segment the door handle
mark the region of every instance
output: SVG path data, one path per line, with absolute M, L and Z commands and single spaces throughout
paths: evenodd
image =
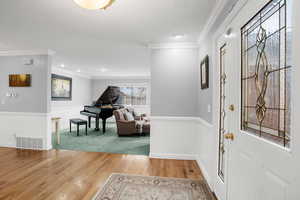
M 229 106 L 229 110 L 233 112 L 235 110 L 235 106 L 232 104 Z
M 230 140 L 232 140 L 233 142 L 234 138 L 234 134 L 232 133 L 228 133 L 224 135 L 225 139 Z

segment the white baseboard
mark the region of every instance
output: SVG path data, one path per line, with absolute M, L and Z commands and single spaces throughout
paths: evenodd
M 213 185 L 211 179 L 211 177 L 207 171 L 204 164 L 199 157 L 199 155 L 196 160 L 197 163 L 203 175 L 209 186 L 211 190 L 211 191 L 215 191 L 213 189 Z
M 151 126 L 150 143 L 150 147 L 151 157 L 159 158 L 172 159 L 191 160 L 195 160 L 196 150 L 196 145 L 195 140 L 197 132 L 196 128 L 195 118 L 189 117 L 183 117 L 155 116 L 151 118 Z
M 187 154 L 164 154 L 150 153 L 149 157 L 151 158 L 164 159 L 168 159 L 183 160 L 196 160 L 197 155 Z
M 53 149 L 53 147 L 54 146 L 50 145 L 44 150 L 50 151 L 49 150 Z
M 11 148 L 16 148 L 16 146 L 12 144 L 7 143 L 5 144 L 1 144 L 0 142 L 0 147 Z
M 199 117 L 194 119 L 196 120 L 196 121 L 201 124 L 207 127 L 208 127 L 212 128 L 213 126 L 214 125 L 210 123 L 203 119 Z
M 207 181 L 210 188 L 213 192 L 213 181 L 214 175 L 212 174 L 216 168 L 214 159 L 216 150 L 214 148 L 217 135 L 214 136 L 212 124 L 198 117 L 189 117 L 155 116 L 151 116 L 151 132 L 150 157 L 153 158 L 167 159 L 188 160 L 196 160 L 197 163 L 202 172 L 204 177 Z

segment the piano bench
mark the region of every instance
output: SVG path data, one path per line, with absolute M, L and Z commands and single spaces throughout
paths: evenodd
M 79 126 L 81 125 L 85 125 L 85 131 L 87 136 L 87 120 L 82 120 L 84 119 L 75 118 L 77 119 L 70 119 L 70 134 L 72 130 L 71 131 L 72 124 L 76 124 L 77 126 L 77 136 L 79 136 Z

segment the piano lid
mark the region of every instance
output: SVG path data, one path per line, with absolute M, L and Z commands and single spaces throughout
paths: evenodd
M 95 104 L 96 106 L 98 105 L 115 104 L 118 100 L 120 96 L 120 88 L 116 86 L 108 86 L 107 88 L 96 102 Z

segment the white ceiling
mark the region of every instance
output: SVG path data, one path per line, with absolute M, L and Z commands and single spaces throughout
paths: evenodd
M 80 8 L 71 0 L 0 0 L 0 48 L 9 48 L 21 50 L 26 49 L 49 49 L 54 50 L 56 54 L 53 65 L 56 67 L 63 63 L 66 69 L 75 71 L 79 69 L 84 73 L 95 76 L 110 75 L 132 75 L 136 76 L 149 75 L 150 73 L 149 61 L 150 57 L 147 45 L 150 43 L 195 42 L 198 38 L 210 15 L 218 0 L 117 0 L 111 7 L 104 11 L 102 10 L 93 11 Z M 175 34 L 185 34 L 183 38 L 177 40 L 171 37 Z M 100 68 L 106 68 L 108 71 L 102 72 Z

